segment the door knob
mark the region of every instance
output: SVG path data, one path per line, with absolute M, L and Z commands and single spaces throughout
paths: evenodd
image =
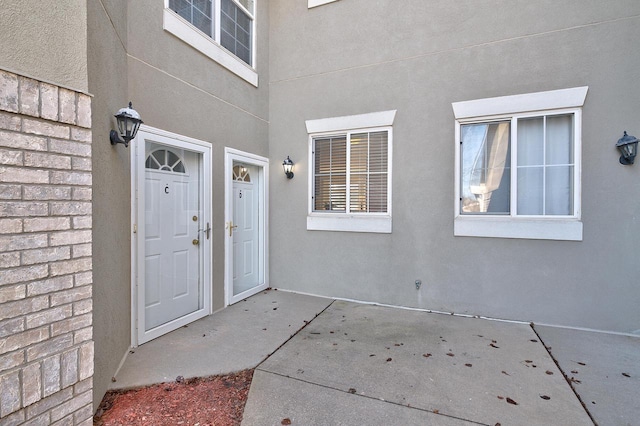
M 198 245 L 199 243 L 199 239 L 193 239 L 192 242 L 193 245 Z

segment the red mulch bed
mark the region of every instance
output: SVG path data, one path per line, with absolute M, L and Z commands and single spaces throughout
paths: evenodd
M 147 425 L 160 426 L 164 425 L 207 426 L 230 426 L 240 425 L 254 370 L 245 370 L 234 374 L 184 380 L 179 377 L 177 382 L 165 383 L 142 388 L 124 391 L 111 391 L 106 394 L 94 418 L 94 426 Z

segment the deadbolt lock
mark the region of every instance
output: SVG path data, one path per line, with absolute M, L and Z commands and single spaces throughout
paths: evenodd
M 193 245 L 198 245 L 199 243 L 199 239 L 193 239 L 192 242 Z
M 198 219 L 198 217 L 194 215 L 192 218 L 192 219 L 195 223 Z

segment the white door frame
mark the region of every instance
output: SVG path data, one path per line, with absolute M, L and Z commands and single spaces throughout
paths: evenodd
M 144 298 L 145 290 L 144 285 L 145 267 L 144 263 L 145 219 L 145 179 L 146 139 L 165 145 L 191 151 L 202 155 L 202 184 L 201 191 L 203 227 L 212 223 L 212 178 L 211 161 L 212 149 L 209 143 L 148 126 L 142 124 L 135 139 L 130 145 L 131 165 L 131 222 L 132 226 L 131 251 L 132 255 L 131 270 L 131 346 L 135 347 L 168 332 L 212 313 L 212 297 L 211 254 L 213 237 L 207 239 L 202 231 L 200 238 L 202 250 L 200 254 L 200 273 L 202 278 L 201 309 L 145 332 L 144 319 Z
M 269 286 L 268 224 L 269 198 L 268 194 L 269 182 L 269 162 L 268 158 L 226 147 L 225 152 L 225 307 L 265 289 Z M 260 232 L 259 240 L 261 241 L 259 259 L 259 267 L 263 272 L 263 282 L 252 289 L 235 296 L 233 294 L 233 240 L 229 233 L 229 224 L 233 219 L 233 165 L 234 161 L 240 162 L 258 167 L 259 171 L 258 191 L 259 195 L 259 216 L 258 220 Z

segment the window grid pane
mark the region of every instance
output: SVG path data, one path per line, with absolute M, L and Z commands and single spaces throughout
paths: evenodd
M 518 193 L 517 197 L 518 215 L 544 215 L 543 207 L 544 197 L 544 167 L 527 167 L 525 168 L 518 168 L 517 183 Z
M 213 8 L 212 4 L 212 0 L 169 0 L 169 8 L 185 19 L 190 23 L 210 37 L 213 37 L 213 16 L 212 12 Z
M 251 65 L 252 19 L 240 8 L 231 0 L 221 0 L 221 36 L 220 44 L 248 64 Z
M 254 13 L 254 0 L 236 0 L 248 11 L 253 15 Z

